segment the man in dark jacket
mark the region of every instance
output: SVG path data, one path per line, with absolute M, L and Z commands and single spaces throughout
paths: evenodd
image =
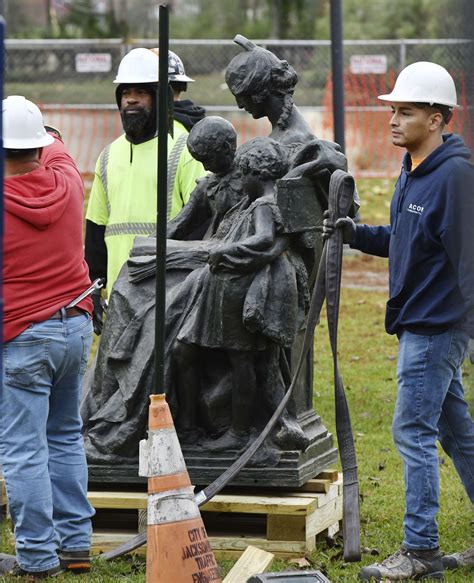
M 392 428 L 393 438 L 404 463 L 406 506 L 404 521 L 404 540 L 400 550 L 383 561 L 363 568 L 358 576 L 363 580 L 398 580 L 443 577 L 443 561 L 439 547 L 436 514 L 438 510 L 439 487 L 437 438 L 452 460 L 470 499 L 474 503 L 474 426 L 465 400 L 461 376 L 461 365 L 467 353 L 469 338 L 474 338 L 474 261 L 472 232 L 474 221 L 474 169 L 470 161 L 471 154 L 459 136 L 442 133 L 457 105 L 454 81 L 445 69 L 433 63 L 419 62 L 406 67 L 400 74 L 392 92 L 378 98 L 391 104 L 392 116 L 390 123 L 393 144 L 407 149 L 391 205 L 389 225 L 376 227 L 357 225 L 349 218 L 340 219 L 334 226 L 327 218 L 324 222 L 324 236 L 329 238 L 335 227 L 343 229 L 345 243 L 366 253 L 389 258 L 390 298 L 387 304 L 385 325 L 388 333 L 397 334 L 399 341 L 398 368 L 398 391 Z

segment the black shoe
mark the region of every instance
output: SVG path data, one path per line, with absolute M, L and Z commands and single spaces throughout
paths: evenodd
M 68 551 L 62 550 L 58 552 L 61 567 L 63 571 L 75 574 L 89 573 L 91 564 L 91 559 L 88 551 Z
M 0 554 L 0 575 L 7 575 L 13 577 L 23 577 L 25 582 L 32 582 L 50 577 L 58 576 L 63 572 L 59 564 L 58 565 L 47 570 L 34 572 L 24 570 L 20 566 L 14 556 L 8 555 Z
M 359 574 L 359 579 L 365 581 L 369 581 L 373 579 L 377 581 L 387 580 L 390 581 L 398 581 L 410 579 L 417 580 L 438 580 L 443 579 L 444 571 L 442 560 L 442 555 L 439 549 L 427 550 L 409 550 L 402 547 L 399 551 L 388 557 L 380 563 L 376 563 L 362 568 Z

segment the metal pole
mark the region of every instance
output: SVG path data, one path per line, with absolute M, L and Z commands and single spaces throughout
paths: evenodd
M 166 234 L 167 212 L 167 167 L 168 149 L 167 145 L 168 133 L 168 62 L 169 40 L 169 18 L 167 5 L 160 5 L 159 10 L 159 84 L 157 105 L 158 133 L 157 221 L 156 246 L 156 300 L 155 323 L 155 381 L 154 394 L 164 393 L 164 357 L 165 337 L 166 269 Z
M 344 112 L 344 83 L 343 68 L 344 64 L 343 59 L 343 29 L 342 6 L 342 0 L 331 0 L 330 5 L 331 37 L 332 72 L 333 86 L 333 108 L 334 130 L 334 140 L 340 145 L 343 152 L 345 151 Z
M 406 64 L 406 51 L 407 47 L 406 43 L 404 39 L 401 39 L 400 44 L 399 71 L 403 70 L 405 68 Z

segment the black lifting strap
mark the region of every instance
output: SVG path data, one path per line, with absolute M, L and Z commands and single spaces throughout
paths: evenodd
M 343 243 L 343 232 L 339 229 L 335 229 L 333 234 L 328 240 L 324 248 L 326 255 L 326 305 L 329 334 L 333 358 L 336 422 L 336 429 L 340 456 L 343 474 L 343 515 L 344 559 L 348 561 L 360 561 L 360 527 L 359 504 L 359 488 L 357 470 L 357 463 L 349 411 L 346 399 L 343 382 L 339 370 L 337 356 L 337 339 L 342 267 Z M 329 206 L 329 220 L 335 223 L 338 218 L 347 216 L 352 204 L 355 185 L 352 177 L 342 171 L 338 170 L 333 173 L 330 183 Z
M 339 229 L 335 229 L 333 236 L 327 241 L 324 247 L 312 296 L 302 348 L 292 381 L 285 395 L 260 435 L 253 441 L 239 458 L 213 482 L 203 490 L 196 494 L 195 501 L 200 506 L 212 499 L 248 462 L 269 434 L 286 406 L 296 384 L 303 364 L 313 342 L 314 333 L 325 298 L 327 302 L 328 325 L 334 362 L 336 418 L 336 430 L 343 474 L 343 513 L 344 557 L 345 561 L 360 561 L 360 551 L 359 495 L 356 458 L 349 413 L 342 381 L 337 366 L 337 328 L 338 320 L 343 246 L 342 235 Z M 352 176 L 341 170 L 335 170 L 331 177 L 329 189 L 329 215 L 332 222 L 347 215 L 353 202 L 354 182 Z M 100 559 L 111 560 L 133 551 L 146 543 L 147 535 L 144 531 L 116 548 L 101 555 Z

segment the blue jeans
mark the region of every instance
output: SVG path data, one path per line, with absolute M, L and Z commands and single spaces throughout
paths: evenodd
M 470 499 L 474 503 L 474 423 L 470 416 L 464 396 L 461 375 L 461 366 L 467 350 L 468 335 L 456 327 L 442 334 L 428 336 L 416 335 L 405 331 L 400 335 L 397 373 L 398 377 L 398 392 L 392 428 L 393 438 L 404 463 L 406 506 L 404 521 L 404 547 L 411 549 L 433 549 L 439 546 L 436 516 L 439 506 L 439 487 L 438 458 L 436 444 L 437 439 L 452 460 Z
M 3 345 L 4 372 L 0 395 L 0 454 L 8 497 L 11 516 L 15 527 L 17 561 L 23 569 L 31 572 L 46 570 L 59 564 L 57 550 L 86 550 L 90 547 L 92 507 L 87 500 L 87 467 L 81 430 L 82 426 L 79 410 L 81 387 L 92 340 L 92 322 L 87 314 L 67 318 L 63 312 L 63 319 L 53 319 L 33 324 L 18 336 Z

